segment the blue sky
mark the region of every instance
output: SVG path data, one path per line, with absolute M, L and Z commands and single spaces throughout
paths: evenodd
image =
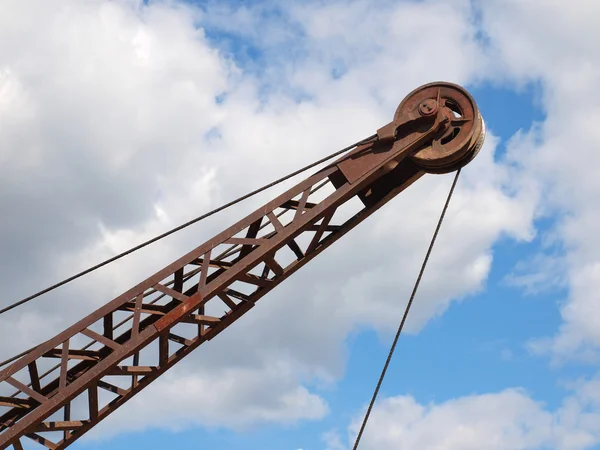
M 596 150 L 600 59 L 582 28 L 595 35 L 593 3 L 577 0 L 578 8 L 554 2 L 439 0 L 409 1 L 207 2 L 95 0 L 86 5 L 70 0 L 60 8 L 51 2 L 26 7 L 16 0 L 8 2 L 15 22 L 0 24 L 0 42 L 22 42 L 22 51 L 0 44 L 0 137 L 0 207 L 11 212 L 12 221 L 0 225 L 0 250 L 15 262 L 0 275 L 9 287 L 1 306 L 199 214 L 369 134 L 387 122 L 402 97 L 419 85 L 437 79 L 463 84 L 476 99 L 489 131 L 485 148 L 464 173 L 407 327 L 401 338 L 361 448 L 520 449 L 600 449 L 600 384 L 598 376 L 600 264 L 597 257 L 600 216 L 591 205 L 600 192 L 595 173 L 600 161 Z M 72 447 L 80 449 L 176 448 L 334 450 L 350 449 L 356 426 L 372 393 L 452 177 L 427 176 L 275 291 L 225 335 L 212 341 Z M 0 318 L 1 355 L 7 357 L 54 334 L 277 194 L 273 191 L 78 283 L 8 318 Z M 366 255 L 367 265 L 351 264 L 358 253 Z M 23 338 L 13 343 L 2 333 L 16 333 Z M 40 210 L 46 226 L 40 232 Z

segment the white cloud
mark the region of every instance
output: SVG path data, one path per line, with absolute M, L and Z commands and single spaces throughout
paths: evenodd
M 466 1 L 456 1 L 453 8 L 440 1 L 386 5 L 373 21 L 363 21 L 368 2 L 353 2 L 349 7 L 321 6 L 323 15 L 293 4 L 285 19 L 252 36 L 268 52 L 281 52 L 291 40 L 297 42 L 264 73 L 247 75 L 211 46 L 193 22 L 207 20 L 207 15 L 172 2 L 96 1 L 85 2 L 7 2 L 0 23 L 0 118 L 10 126 L 0 128 L 0 209 L 10 212 L 0 224 L 2 252 L 11 263 L 0 275 L 6 289 L 3 304 L 110 255 L 367 135 L 389 120 L 402 97 L 419 84 L 439 78 L 466 84 L 477 79 L 489 69 L 474 39 L 476 30 Z M 344 338 L 354 327 L 367 325 L 386 332 L 396 326 L 452 179 L 429 175 L 266 298 L 249 315 L 183 363 L 165 380 L 184 384 L 199 395 L 208 388 L 215 399 L 227 397 L 233 379 L 248 379 L 213 416 L 197 415 L 188 424 L 245 426 L 262 421 L 289 421 L 320 418 L 327 406 L 305 387 L 308 381 L 333 381 L 344 373 Z M 501 234 L 527 240 L 533 236 L 531 221 L 538 194 L 534 185 L 513 185 L 514 172 L 492 160 L 497 141 L 490 134 L 484 150 L 466 170 L 457 190 L 407 328 L 415 333 L 452 304 L 483 287 L 493 258 L 491 246 Z M 0 353 L 5 357 L 54 334 L 257 206 L 271 192 L 237 208 L 61 290 L 29 307 L 18 323 L 19 339 L 7 340 Z M 122 409 L 140 412 L 133 421 L 119 422 L 120 430 L 174 425 L 144 414 L 145 406 L 159 403 L 183 422 L 196 411 L 195 404 L 172 393 L 170 385 L 161 380 Z M 248 8 L 227 23 L 244 34 L 250 24 L 265 22 Z M 361 30 L 362 35 L 346 35 L 334 27 L 327 31 L 318 17 L 337 17 L 346 28 Z M 346 71 L 341 79 L 330 74 L 339 48 Z M 2 318 L 2 338 L 15 331 L 13 315 Z M 285 86 L 264 97 L 259 88 L 265 84 Z M 421 31 L 445 25 L 443 46 L 437 33 Z M 304 39 L 291 32 L 290 23 L 306 31 Z M 277 34 L 274 48 L 258 38 Z M 296 88 L 307 94 L 307 100 L 295 102 Z M 214 100 L 226 92 L 224 103 Z M 293 370 L 271 371 L 282 366 Z
M 589 449 L 600 443 L 600 403 L 595 393 L 598 383 L 598 378 L 581 382 L 556 410 L 549 410 L 521 389 L 507 389 L 497 393 L 473 395 L 450 400 L 440 403 L 419 404 L 412 396 L 400 396 L 383 399 L 374 408 L 361 441 L 361 448 L 370 449 L 425 448 L 429 449 L 462 450 L 476 449 L 529 450 L 546 448 L 576 450 Z M 342 439 L 338 433 L 325 435 L 328 450 L 340 450 L 351 447 L 342 445 Z M 362 420 L 360 415 L 348 429 L 347 442 L 353 443 Z
M 183 370 L 175 370 L 166 374 L 150 386 L 146 395 L 139 395 L 132 400 L 131 405 L 114 413 L 113 417 L 97 426 L 87 439 L 106 439 L 124 431 L 139 431 L 152 427 L 159 427 L 174 431 L 182 430 L 193 425 L 201 425 L 209 427 L 227 427 L 239 430 L 245 429 L 258 423 L 267 422 L 282 424 L 295 423 L 298 419 L 313 420 L 322 418 L 328 411 L 327 406 L 323 400 L 296 383 L 291 367 L 279 363 L 261 370 L 232 368 L 198 374 Z
M 203 185 L 209 193 L 211 165 L 203 161 L 201 152 L 205 133 L 217 122 L 221 112 L 213 97 L 227 87 L 227 62 L 205 43 L 202 33 L 193 28 L 193 17 L 187 10 L 160 4 L 146 8 L 137 2 L 61 2 L 61 8 L 42 2 L 5 2 L 1 20 L 3 37 L 0 46 L 0 113 L 3 125 L 0 134 L 0 206 L 5 213 L 0 228 L 2 237 L 0 253 L 7 262 L 0 276 L 6 288 L 3 304 L 25 295 L 114 251 L 116 238 L 122 235 L 120 247 L 129 246 L 131 241 L 151 235 L 164 226 L 156 215 L 156 205 L 171 204 L 165 214 L 172 215 L 184 207 L 179 191 L 191 189 L 195 203 L 202 209 L 212 204 L 196 186 Z M 61 319 L 62 326 L 93 306 L 84 301 L 71 302 L 75 315 Z M 57 313 L 46 299 L 35 304 L 43 311 Z M 26 338 L 37 342 L 41 337 L 32 326 Z M 95 284 L 94 289 L 106 293 L 106 286 Z M 151 56 L 137 54 L 142 45 Z M 122 289 L 123 285 L 111 280 L 112 288 Z M 61 300 L 64 291 L 52 298 Z
M 549 293 L 558 288 L 563 288 L 567 286 L 566 275 L 566 262 L 563 257 L 539 253 L 525 260 L 519 261 L 512 272 L 506 277 L 505 281 L 509 285 L 521 288 L 527 295 L 537 295 Z
M 522 168 L 521 177 L 530 179 L 544 192 L 539 209 L 543 214 L 558 214 L 558 223 L 552 233 L 558 238 L 565 255 L 564 259 L 552 262 L 546 254 L 543 270 L 533 274 L 537 279 L 520 279 L 525 286 L 538 281 L 550 286 L 567 282 L 569 294 L 561 309 L 564 323 L 553 339 L 541 339 L 532 345 L 537 351 L 550 352 L 556 362 L 574 357 L 589 359 L 600 345 L 600 305 L 598 295 L 600 288 L 600 272 L 598 268 L 600 216 L 596 204 L 600 189 L 600 178 L 596 175 L 600 164 L 600 154 L 597 150 L 600 134 L 597 124 L 600 119 L 600 95 L 596 88 L 600 79 L 600 59 L 593 44 L 600 39 L 600 34 L 592 19 L 600 13 L 600 6 L 597 2 L 581 0 L 569 3 L 554 1 L 547 2 L 487 1 L 481 3 L 484 20 L 483 24 L 490 41 L 490 52 L 498 66 L 497 75 L 511 82 L 536 82 L 543 87 L 542 105 L 547 116 L 543 122 L 512 140 L 509 157 Z

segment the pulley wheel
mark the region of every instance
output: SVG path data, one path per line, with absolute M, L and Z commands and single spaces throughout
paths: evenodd
M 408 115 L 413 117 L 417 114 L 423 116 L 441 114 L 448 119 L 444 128 L 428 145 L 416 151 L 411 157 L 414 163 L 422 170 L 431 173 L 447 173 L 457 170 L 465 165 L 474 158 L 482 147 L 485 137 L 485 125 L 475 102 L 468 92 L 458 85 L 444 82 L 435 82 L 420 87 L 409 94 L 398 107 L 395 114 L 395 120 Z

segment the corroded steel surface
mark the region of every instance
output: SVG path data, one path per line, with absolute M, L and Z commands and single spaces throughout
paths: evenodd
M 0 373 L 0 431 L 0 448 L 22 449 L 22 439 L 26 437 L 50 449 L 65 448 L 200 345 L 212 339 L 253 307 L 259 299 L 330 245 L 427 172 L 442 173 L 457 169 L 471 160 L 481 147 L 484 136 L 483 122 L 473 99 L 460 87 L 446 83 L 432 83 L 413 91 L 399 106 L 393 121 L 378 131 L 378 139 L 356 148 L 344 157 L 324 168 L 251 214 L 16 361 Z M 4 394 L 8 387 L 13 389 L 12 394 Z

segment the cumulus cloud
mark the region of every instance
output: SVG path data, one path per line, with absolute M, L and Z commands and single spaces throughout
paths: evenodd
M 556 362 L 574 357 L 588 359 L 600 345 L 600 321 L 598 297 L 600 279 L 598 265 L 600 245 L 597 235 L 600 219 L 596 202 L 600 189 L 600 182 L 596 172 L 600 164 L 600 155 L 596 149 L 600 136 L 599 128 L 594 125 L 600 119 L 599 96 L 596 86 L 600 80 L 600 60 L 591 42 L 596 42 L 600 36 L 591 21 L 600 11 L 598 3 L 582 0 L 568 5 L 558 1 L 542 2 L 493 1 L 481 3 L 483 27 L 489 39 L 489 51 L 498 67 L 495 75 L 511 83 L 538 83 L 543 87 L 541 100 L 546 116 L 543 122 L 514 137 L 509 147 L 510 159 L 522 169 L 520 177 L 527 177 L 544 192 L 537 210 L 543 215 L 558 217 L 556 225 L 550 231 L 553 239 L 557 239 L 561 250 L 558 260 L 552 253 L 539 255 L 535 263 L 539 266 L 528 279 L 521 278 L 519 282 L 527 288 L 540 280 L 545 285 L 567 285 L 569 292 L 561 310 L 563 324 L 555 336 L 535 341 L 532 347 L 541 352 L 551 354 Z
M 322 418 L 328 411 L 326 403 L 318 396 L 309 392 L 306 388 L 297 384 L 293 375 L 293 368 L 279 362 L 260 371 L 252 368 L 231 368 L 198 374 L 178 370 L 166 374 L 149 387 L 146 395 L 140 395 L 134 398 L 129 411 L 124 408 L 116 412 L 111 420 L 100 424 L 88 435 L 90 439 L 106 439 L 124 431 L 139 431 L 152 427 L 158 427 L 172 431 L 178 431 L 194 425 L 202 425 L 206 427 L 221 427 L 226 426 L 238 430 L 243 430 L 258 423 L 269 422 L 284 424 L 295 423 L 299 418 L 313 420 Z M 129 413 L 135 408 L 136 414 Z
M 582 450 L 595 447 L 600 441 L 600 405 L 597 394 L 590 396 L 598 384 L 598 378 L 581 382 L 556 410 L 550 410 L 520 389 L 507 389 L 497 393 L 473 395 L 450 400 L 440 403 L 422 404 L 409 395 L 385 398 L 374 408 L 361 442 L 361 447 L 367 449 L 378 449 L 419 448 L 453 450 L 483 449 L 522 450 L 551 448 L 556 449 Z M 328 450 L 343 450 L 349 448 L 345 441 L 352 444 L 362 421 L 362 415 L 349 426 L 347 437 L 332 432 L 325 436 Z
M 477 30 L 468 1 L 384 4 L 384 12 L 370 11 L 369 2 L 357 1 L 342 9 L 339 4 L 313 5 L 317 13 L 293 3 L 264 35 L 247 29 L 264 22 L 265 12 L 248 7 L 223 24 L 217 10 L 202 11 L 176 2 L 98 1 L 87 2 L 6 2 L 0 24 L 0 150 L 0 209 L 10 212 L 0 224 L 2 259 L 9 262 L 0 275 L 5 287 L 2 305 L 98 261 L 365 136 L 389 121 L 398 102 L 413 88 L 432 79 L 447 79 L 464 84 L 477 81 L 489 70 L 476 38 Z M 344 338 L 353 328 L 367 325 L 385 332 L 394 327 L 413 282 L 451 181 L 449 177 L 427 176 L 270 295 L 255 310 L 169 374 L 171 384 L 184 383 L 193 393 L 211 389 L 215 398 L 224 398 L 232 388 L 228 380 L 247 379 L 249 383 L 236 385 L 235 395 L 211 416 L 197 415 L 186 423 L 246 425 L 264 421 L 289 421 L 321 418 L 327 405 L 306 387 L 311 380 L 333 381 L 344 374 Z M 534 235 L 531 224 L 538 193 L 534 185 L 513 186 L 514 169 L 497 163 L 493 156 L 498 142 L 491 134 L 481 154 L 464 172 L 406 330 L 416 333 L 455 302 L 483 288 L 493 258 L 492 245 L 501 235 L 528 241 Z M 51 336 L 251 210 L 275 193 L 271 192 L 93 275 L 23 309 L 24 313 L 1 318 L 2 355 L 6 357 Z M 206 37 L 202 25 L 249 35 L 267 55 L 278 54 L 272 71 L 239 67 L 228 52 Z M 191 417 L 196 405 L 176 394 L 161 380 L 123 410 L 141 409 L 160 400 L 161 407 Z M 120 430 L 173 425 L 141 413 L 134 422 L 121 421 Z M 436 33 L 423 33 L 423 28 L 442 24 L 449 30 L 441 46 Z M 344 27 L 325 27 L 321 21 L 328 17 Z M 378 20 L 363 21 L 367 10 Z M 292 40 L 294 51 L 282 52 Z M 270 367 L 294 368 L 275 372 Z M 6 339 L 15 332 L 20 339 Z
M 186 207 L 177 192 L 196 195 L 195 202 L 202 209 L 210 204 L 212 166 L 206 164 L 200 152 L 205 135 L 222 114 L 214 97 L 227 87 L 228 63 L 206 44 L 201 30 L 194 29 L 190 9 L 159 4 L 148 8 L 137 2 L 94 2 L 84 4 L 41 2 L 8 2 L 3 5 L 3 38 L 0 47 L 0 114 L 3 125 L 0 134 L 0 206 L 5 213 L 0 228 L 2 236 L 0 252 L 5 262 L 0 278 L 7 288 L 3 295 L 3 304 L 30 293 L 56 279 L 99 260 L 138 239 L 154 234 L 166 225 L 156 209 L 167 202 L 169 216 Z M 56 315 L 62 327 L 101 301 L 92 294 L 80 299 L 85 290 L 61 292 L 29 309 L 28 314 L 51 321 Z M 113 295 L 133 279 L 127 278 L 123 283 L 109 275 L 100 283 L 84 285 L 101 294 Z M 49 335 L 40 333 L 48 327 L 30 327 L 18 344 L 32 344 Z M 73 313 L 56 314 L 56 304 L 69 306 Z M 64 293 L 79 300 L 62 303 Z M 10 345 L 2 351 L 15 350 Z

